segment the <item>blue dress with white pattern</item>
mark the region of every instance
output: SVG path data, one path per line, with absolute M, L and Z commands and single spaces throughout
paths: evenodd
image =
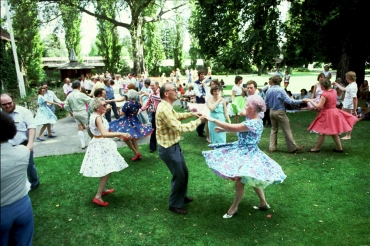
M 36 114 L 35 119 L 36 126 L 37 125 L 54 124 L 57 122 L 57 118 L 56 116 L 47 105 L 47 103 L 45 97 L 41 95 L 38 96 L 38 101 L 39 107 Z
M 261 138 L 263 127 L 262 120 L 258 119 L 259 120 L 249 120 L 244 122 L 249 131 L 245 132 L 238 132 L 238 141 L 232 143 L 222 144 L 212 144 L 208 146 L 215 149 L 214 150 L 208 151 L 203 151 L 202 153 L 206 160 L 207 165 L 219 176 L 226 179 L 240 179 L 242 183 L 247 184 L 253 187 L 265 189 L 269 184 L 275 184 L 282 183 L 286 177 L 280 165 L 268 156 L 258 148 L 258 144 Z

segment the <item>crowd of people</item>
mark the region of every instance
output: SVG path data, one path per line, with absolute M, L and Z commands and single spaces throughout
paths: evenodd
M 114 188 L 106 188 L 110 173 L 121 171 L 129 166 L 117 150 L 117 145 L 111 138 L 122 139 L 133 152 L 132 162 L 142 160 L 136 140 L 150 135 L 149 153 L 157 153 L 172 175 L 169 202 L 169 210 L 175 213 L 186 214 L 185 204 L 195 200 L 187 192 L 189 176 L 185 158 L 180 144 L 181 134 L 195 130 L 199 137 L 207 136 L 211 150 L 201 152 L 209 168 L 221 178 L 234 180 L 236 191 L 233 203 L 222 218 L 231 219 L 238 211 L 238 206 L 244 194 L 244 185 L 252 186 L 260 200 L 253 209 L 266 210 L 271 208 L 266 200 L 264 190 L 268 185 L 281 183 L 287 178 L 280 165 L 258 148 L 264 125 L 271 126 L 269 152 L 278 151 L 277 135 L 279 126 L 282 129 L 288 152 L 295 153 L 303 151 L 304 146 L 296 144 L 290 126 L 290 122 L 286 112 L 287 105 L 299 105 L 299 107 L 310 107 L 319 113 L 307 130 L 320 134 L 315 147 L 308 149 L 308 153 L 319 152 L 326 136 L 331 136 L 335 144 L 334 153 L 343 153 L 340 134 L 346 132 L 343 140 L 351 139 L 351 132 L 357 120 L 357 97 L 356 74 L 351 71 L 345 74 L 348 84 L 345 88 L 338 80 L 330 83 L 331 73 L 326 70 L 318 75 L 318 82 L 314 87 L 310 97 L 305 89 L 301 89 L 301 95 L 297 98 L 290 97 L 286 89 L 289 85 L 290 75 L 287 70 L 284 77 L 278 70 L 265 86 L 259 89 L 255 81 L 250 80 L 243 84 L 243 77 L 236 76 L 229 103 L 222 95 L 224 83 L 212 77 L 210 68 L 206 73 L 202 70 L 197 71 L 197 79 L 193 81 L 195 70 L 186 70 L 189 85 L 177 84 L 171 80 L 160 85 L 159 81 L 153 81 L 143 75 L 139 82 L 132 74 L 127 74 L 127 84 L 118 75 L 114 81 L 107 72 L 104 76 L 92 76 L 90 85 L 84 76 L 72 82 L 66 77 L 63 89 L 67 97 L 63 103 L 44 83 L 38 90 L 38 108 L 35 118 L 28 109 L 15 104 L 13 96 L 9 94 L 1 94 L 1 127 L 7 132 L 1 138 L 1 212 L 2 216 L 17 207 L 21 208 L 7 217 L 6 223 L 1 222 L 1 242 L 28 242 L 32 240 L 33 228 L 33 219 L 31 202 L 27 191 L 37 189 L 40 183 L 33 160 L 33 140 L 44 141 L 43 134 L 50 138 L 57 137 L 52 127 L 57 121 L 55 114 L 55 105 L 63 108 L 70 113 L 76 122 L 82 150 L 87 148 L 80 170 L 83 176 L 100 178 L 97 192 L 91 202 L 104 207 L 110 205 L 102 197 L 114 192 Z M 226 132 L 234 132 L 238 134 L 238 142 L 227 143 Z M 23 236 L 17 239 L 11 228 L 18 223 Z M 181 107 L 188 109 L 187 112 L 177 112 L 172 105 L 180 99 Z M 119 85 L 123 97 L 115 98 L 113 85 Z M 338 91 L 343 97 L 343 110 L 337 108 Z M 368 97 L 368 87 L 367 83 L 360 89 L 362 97 Z M 92 139 L 88 144 L 83 133 L 87 130 Z M 172 77 L 178 81 L 181 74 L 176 71 Z M 43 126 L 36 138 L 36 125 Z M 116 102 L 125 102 L 121 108 L 117 107 Z M 22 220 L 18 219 L 20 213 L 26 213 Z M 17 169 L 13 171 L 11 163 L 16 163 Z M 235 115 L 235 121 L 232 125 L 230 117 Z M 186 123 L 181 121 L 188 118 L 194 119 Z M 111 120 L 112 112 L 116 119 Z M 284 89 L 280 86 L 284 80 Z M 28 180 L 24 178 L 27 172 Z

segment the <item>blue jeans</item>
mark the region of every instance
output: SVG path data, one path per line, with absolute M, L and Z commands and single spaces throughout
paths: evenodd
M 1 233 L 0 235 L 1 245 L 32 245 L 32 241 L 34 230 L 34 223 L 32 206 L 31 201 L 28 194 L 19 200 L 9 205 L 1 207 Z
M 33 155 L 33 151 L 30 152 L 29 162 L 27 170 L 28 179 L 31 184 L 31 188 L 33 188 L 39 184 L 39 180 L 35 166 L 34 161 Z

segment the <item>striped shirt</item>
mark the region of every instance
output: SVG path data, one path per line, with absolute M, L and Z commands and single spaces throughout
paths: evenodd
M 183 124 L 179 121 L 193 116 L 193 113 L 178 113 L 174 110 L 172 105 L 167 102 L 163 100 L 158 106 L 156 114 L 156 135 L 158 144 L 165 148 L 167 148 L 179 142 L 181 137 L 181 133 L 189 132 L 195 130 L 196 128 L 202 121 L 199 119 Z
M 150 106 L 152 106 L 152 111 L 155 112 L 157 111 L 158 105 L 161 101 L 161 99 L 159 93 L 159 89 L 158 89 L 156 94 L 155 95 L 153 91 L 153 93 L 149 94 L 149 98 L 144 106 L 142 106 L 141 110 L 143 111 L 147 109 Z

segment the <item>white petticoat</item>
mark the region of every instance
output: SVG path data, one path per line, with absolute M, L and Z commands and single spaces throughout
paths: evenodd
M 93 138 L 89 144 L 81 166 L 80 173 L 87 177 L 102 177 L 110 173 L 120 171 L 128 167 L 128 165 L 120 154 L 117 150 L 117 145 L 112 139 L 108 138 Z

